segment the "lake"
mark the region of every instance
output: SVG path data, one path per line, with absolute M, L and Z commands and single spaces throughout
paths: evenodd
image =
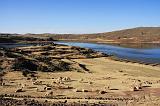
M 133 48 L 118 46 L 114 45 L 102 44 L 86 43 L 69 42 L 56 42 L 59 44 L 63 44 L 67 45 L 76 46 L 87 48 L 88 48 L 98 51 L 111 55 L 113 55 L 120 58 L 125 59 L 133 60 L 135 61 L 139 61 L 147 63 L 160 63 L 160 46 L 155 45 L 155 48 L 152 44 L 150 48 L 147 44 L 147 48 Z
M 160 63 L 160 46 L 154 46 L 152 45 L 151 47 L 147 46 L 147 48 L 138 48 L 124 47 L 116 45 L 101 44 L 87 43 L 68 42 L 55 42 L 58 44 L 63 44 L 73 46 L 77 46 L 87 48 L 94 49 L 92 50 L 98 51 L 111 55 L 113 55 L 119 58 L 132 60 L 137 61 L 139 61 L 147 63 Z M 0 44 L 0 47 L 10 48 L 19 47 L 34 45 L 35 44 L 10 44 L 6 43 L 8 44 Z

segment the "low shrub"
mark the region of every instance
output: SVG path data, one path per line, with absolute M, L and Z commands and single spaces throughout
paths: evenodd
M 21 59 L 22 60 L 17 59 L 17 60 L 13 66 L 14 71 L 15 70 L 20 69 L 25 70 L 23 69 L 33 71 L 37 71 L 38 65 L 34 63 L 34 62 L 30 60 L 27 60 L 23 59 L 25 60 Z

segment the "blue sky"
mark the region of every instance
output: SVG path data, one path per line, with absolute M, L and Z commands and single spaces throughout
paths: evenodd
M 128 28 L 139 27 L 160 26 L 160 0 L 0 0 L 0 32 L 4 33 L 8 32 L 9 33 L 87 33 L 106 32 L 110 31 L 123 29 Z

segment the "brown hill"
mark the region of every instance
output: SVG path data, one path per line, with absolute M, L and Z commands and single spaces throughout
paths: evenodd
M 89 42 L 106 43 L 160 43 L 160 27 L 137 27 L 139 28 L 128 29 L 117 31 L 103 33 L 89 34 L 57 34 L 53 36 L 53 39 L 60 40 L 74 41 Z
M 29 34 L 31 33 L 26 34 L 22 35 L 24 34 L 0 34 L 0 43 L 11 42 L 29 41 L 51 41 L 56 40 L 69 41 L 86 42 L 106 43 L 121 43 L 119 44 L 126 43 L 160 43 L 160 27 L 137 27 L 139 28 L 135 28 L 122 30 L 110 32 L 101 33 L 89 34 L 53 34 L 49 33 L 39 34 Z

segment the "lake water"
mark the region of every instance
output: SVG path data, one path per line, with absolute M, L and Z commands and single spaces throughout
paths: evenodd
M 130 48 L 118 46 L 109 45 L 105 44 L 99 44 L 89 43 L 85 43 L 69 42 L 56 42 L 59 44 L 63 44 L 67 45 L 83 47 L 92 49 L 98 51 L 109 54 L 110 55 L 115 55 L 115 56 L 123 59 L 127 59 L 137 61 L 141 61 L 147 63 L 160 63 L 160 46 L 157 46 L 157 44 L 154 48 L 152 44 L 151 48 L 147 47 L 149 48 Z
M 160 46 L 157 46 L 157 44 L 154 48 L 153 45 L 149 48 L 147 45 L 147 48 L 134 48 L 124 47 L 112 45 L 102 44 L 86 43 L 69 42 L 55 42 L 58 44 L 63 44 L 73 46 L 77 46 L 81 47 L 88 48 L 98 51 L 111 55 L 115 55 L 115 56 L 123 59 L 127 59 L 137 61 L 141 61 L 147 63 L 160 63 Z M 17 47 L 27 46 L 34 45 L 32 44 L 0 44 L 0 47 L 12 48 Z

